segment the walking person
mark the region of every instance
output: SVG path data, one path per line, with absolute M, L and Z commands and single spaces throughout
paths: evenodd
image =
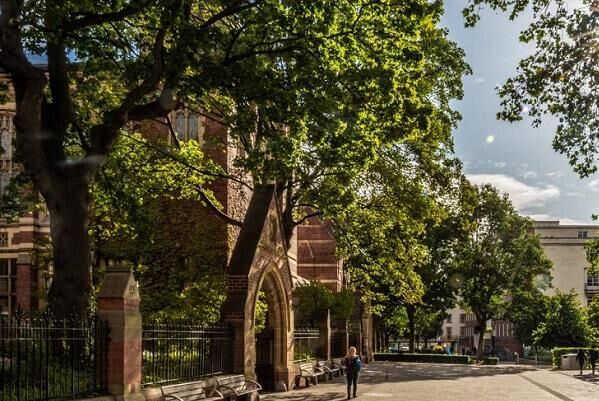
M 580 375 L 584 374 L 583 373 L 583 368 L 586 361 L 586 357 L 585 352 L 582 348 L 579 348 L 576 356 L 576 360 L 579 364 L 580 370 Z
M 597 361 L 599 358 L 599 352 L 598 350 L 593 348 L 589 352 L 589 361 L 591 365 L 592 371 L 592 375 L 596 374 L 595 373 L 595 369 Z
M 351 346 L 353 347 L 349 347 L 347 354 L 344 360 L 344 364 L 346 368 L 347 382 L 347 400 L 351 399 L 350 394 L 353 394 L 354 399 L 356 397 L 358 376 L 361 368 L 362 364 L 360 357 L 357 353 L 356 347 Z M 350 391 L 353 383 L 353 393 Z

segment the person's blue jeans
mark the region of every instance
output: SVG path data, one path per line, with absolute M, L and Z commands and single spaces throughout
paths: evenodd
M 353 383 L 353 396 L 356 397 L 357 388 L 358 374 L 359 376 L 358 371 L 348 371 L 347 374 L 347 394 L 349 399 L 351 392 L 350 392 L 352 385 Z

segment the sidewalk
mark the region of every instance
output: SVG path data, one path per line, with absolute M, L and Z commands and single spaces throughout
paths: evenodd
M 507 365 L 489 366 L 400 363 L 381 362 L 368 365 L 361 372 L 357 400 L 371 401 L 380 400 L 438 401 L 504 401 L 508 400 L 523 401 L 599 401 L 599 385 L 583 381 L 566 374 L 524 365 Z M 264 400 L 271 401 L 285 400 L 296 401 L 322 401 L 346 399 L 346 386 L 344 378 L 336 378 L 331 382 L 324 382 L 316 386 L 298 389 L 285 393 L 268 394 L 260 397 Z

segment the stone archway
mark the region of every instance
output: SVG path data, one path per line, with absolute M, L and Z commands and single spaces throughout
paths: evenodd
M 291 388 L 295 374 L 293 363 L 293 314 L 291 296 L 293 286 L 287 246 L 282 235 L 282 227 L 280 219 L 280 211 L 274 195 L 274 186 L 263 186 L 255 189 L 230 261 L 227 276 L 227 298 L 223 307 L 223 318 L 232 324 L 235 334 L 234 371 L 256 379 L 255 365 L 256 361 L 256 347 L 254 314 L 259 291 L 262 289 L 268 293 L 268 299 L 273 346 L 272 350 L 273 370 L 272 374 L 275 390 L 284 391 Z
M 252 316 L 252 319 L 245 319 L 246 333 L 254 333 L 254 342 L 248 341 L 248 346 L 254 345 L 254 352 L 249 353 L 253 357 L 250 361 L 254 368 L 254 373 L 266 389 L 282 391 L 289 388 L 290 367 L 293 357 L 293 344 L 291 327 L 290 304 L 280 272 L 276 265 L 270 263 L 262 272 L 255 288 L 255 292 L 248 297 L 248 316 Z M 265 300 L 268 306 L 265 330 L 261 333 L 256 335 L 255 315 L 258 298 L 261 290 L 266 294 Z

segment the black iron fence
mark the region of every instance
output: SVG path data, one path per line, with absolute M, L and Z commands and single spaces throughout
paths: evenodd
M 232 373 L 233 367 L 234 345 L 234 332 L 230 326 L 221 325 L 207 327 L 199 324 L 187 323 L 157 323 L 144 325 L 142 335 L 142 385 L 146 386 L 173 382 L 190 380 L 213 375 L 228 373 Z
M 297 361 L 308 359 L 322 358 L 322 350 L 319 330 L 314 328 L 295 328 L 294 333 L 294 360 Z
M 72 399 L 106 393 L 106 362 L 105 358 L 108 339 L 108 331 L 105 323 L 95 317 L 81 320 L 69 319 L 56 320 L 48 316 L 32 318 L 20 316 L 16 317 L 0 317 L 0 401 L 40 401 Z

